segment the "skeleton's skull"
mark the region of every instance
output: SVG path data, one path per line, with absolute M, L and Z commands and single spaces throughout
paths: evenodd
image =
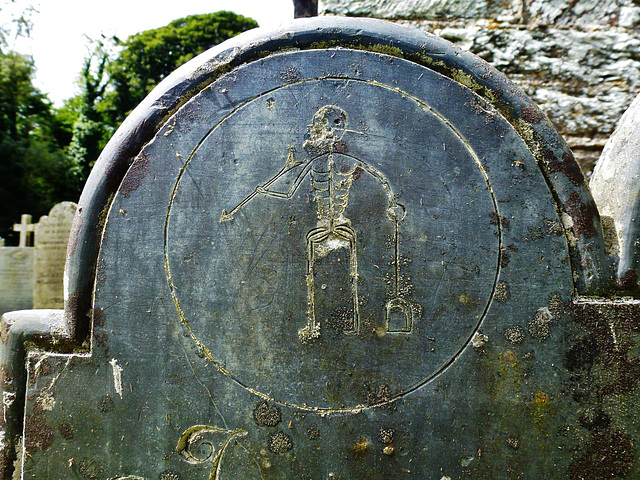
M 312 119 L 312 124 L 307 127 L 309 139 L 304 146 L 310 146 L 317 149 L 328 150 L 338 142 L 343 136 L 348 124 L 347 115 L 345 111 L 338 107 L 329 105 L 320 108 L 314 115 Z

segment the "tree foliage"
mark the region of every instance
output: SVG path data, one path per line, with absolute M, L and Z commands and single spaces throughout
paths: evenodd
M 105 144 L 128 113 L 163 79 L 182 64 L 216 44 L 257 25 L 256 21 L 228 12 L 219 12 L 211 14 L 196 15 L 177 20 L 164 27 L 135 34 L 124 41 L 103 38 L 96 42 L 79 75 L 80 94 L 66 102 L 62 108 L 54 109 L 47 97 L 31 84 L 35 69 L 30 57 L 7 51 L 7 44 L 4 40 L 9 31 L 0 24 L 0 203 L 0 236 L 10 239 L 14 236 L 11 229 L 22 213 L 31 213 L 35 218 L 48 212 L 55 203 L 66 200 L 77 201 L 84 182 Z M 23 15 L 13 29 L 28 27 L 27 17 Z M 12 0 L 0 0 L 0 12 L 9 4 Z
M 79 81 L 82 94 L 66 104 L 66 120 L 73 118 L 70 143 L 66 151 L 73 164 L 72 176 L 76 183 L 83 183 L 108 140 L 123 120 L 147 95 L 157 84 L 181 65 L 210 47 L 257 25 L 256 21 L 230 12 L 223 11 L 210 14 L 195 15 L 173 21 L 167 26 L 135 34 L 124 40 L 103 38 L 94 43 L 93 51 L 86 60 Z
M 12 38 L 14 39 L 21 36 L 29 37 L 33 25 L 32 16 L 36 9 L 31 5 L 18 4 L 15 0 L 0 0 L 0 35 L 0 51 L 6 52 L 6 48 Z
M 86 58 L 79 79 L 82 93 L 72 101 L 65 103 L 67 120 L 73 120 L 71 128 L 71 137 L 67 152 L 73 166 L 71 174 L 75 184 L 82 185 L 86 179 L 100 153 L 115 130 L 104 110 L 104 98 L 109 82 L 107 71 L 109 59 L 109 51 L 104 39 L 95 43 L 95 47 L 90 56 Z
M 11 226 L 21 213 L 31 212 L 36 216 L 45 213 L 56 200 L 70 194 L 66 177 L 70 164 L 56 140 L 57 127 L 50 102 L 32 83 L 34 68 L 32 60 L 28 57 L 15 53 L 0 53 L 0 204 L 4 206 L 0 211 L 0 235 L 11 235 Z
M 228 11 L 222 11 L 214 13 L 190 16 L 176 20 L 164 27 L 138 33 L 119 43 L 122 49 L 118 57 L 109 67 L 109 74 L 112 84 L 111 105 L 115 114 L 114 121 L 119 122 L 162 80 L 181 65 L 209 48 L 242 32 L 258 26 L 256 21 Z

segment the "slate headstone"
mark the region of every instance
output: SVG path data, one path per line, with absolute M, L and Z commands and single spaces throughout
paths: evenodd
M 276 32 L 251 31 L 205 53 L 171 76 L 133 113 L 104 151 L 81 198 L 69 248 L 67 324 L 79 350 L 89 331 L 90 349 L 66 355 L 33 350 L 29 356 L 24 435 L 20 461 L 22 478 L 195 479 L 334 479 L 409 478 L 441 479 L 584 478 L 599 458 L 620 473 L 632 472 L 633 462 L 624 456 L 636 438 L 624 429 L 624 419 L 596 425 L 608 394 L 589 396 L 590 377 L 597 356 L 582 331 L 590 323 L 571 322 L 577 300 L 604 291 L 610 271 L 596 209 L 571 152 L 536 106 L 508 80 L 484 62 L 438 38 L 384 22 L 349 19 L 299 21 Z
M 63 277 L 65 265 L 67 247 L 72 223 L 77 207 L 74 202 L 62 202 L 53 207 L 48 216 L 43 216 L 35 226 L 35 253 L 33 299 L 33 308 L 64 308 L 63 287 Z

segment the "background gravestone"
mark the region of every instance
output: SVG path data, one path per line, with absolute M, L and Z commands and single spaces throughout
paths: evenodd
M 638 296 L 640 265 L 640 204 L 637 200 L 640 193 L 640 95 L 634 101 L 622 118 L 614 134 L 606 145 L 591 182 L 591 187 L 602 213 L 612 219 L 612 230 L 618 231 L 619 245 L 614 246 L 620 257 L 617 274 L 623 287 Z M 629 199 L 636 199 L 630 203 Z
M 67 247 L 72 223 L 77 207 L 74 202 L 64 202 L 56 205 L 52 208 L 48 216 L 41 217 L 35 228 L 35 247 L 33 301 L 33 308 L 63 308 L 64 304 L 63 291 L 63 278 Z
M 546 478 L 578 479 L 639 475 L 636 453 L 639 438 L 632 419 L 634 391 L 632 352 L 635 310 L 607 323 L 607 301 L 591 297 L 611 289 L 609 264 L 596 208 L 570 150 L 536 106 L 522 92 L 486 63 L 438 38 L 382 21 L 316 18 L 272 32 L 252 31 L 208 51 L 168 78 L 128 119 L 103 152 L 81 198 L 69 247 L 69 295 L 65 306 L 67 342 L 29 352 L 25 418 L 19 461 L 22 478 L 195 479 L 285 479 L 468 478 L 485 479 Z M 10 459 L 16 443 L 6 443 L 5 458 Z
M 34 255 L 33 236 L 34 226 L 31 222 L 31 215 L 24 214 L 21 218 L 21 223 L 14 225 L 14 230 L 20 234 L 18 247 L 6 247 L 4 243 L 0 247 L 0 314 L 10 311 L 33 308 Z
M 33 302 L 34 247 L 12 247 L 0 246 L 0 314 L 14 310 L 27 309 L 32 308 Z

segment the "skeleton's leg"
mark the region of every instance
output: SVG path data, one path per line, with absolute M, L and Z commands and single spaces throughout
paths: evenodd
M 316 321 L 315 310 L 315 247 L 318 242 L 329 235 L 327 228 L 317 228 L 307 233 L 307 271 L 305 281 L 306 281 L 308 298 L 307 305 L 307 325 L 298 332 L 300 341 L 304 343 L 319 336 L 320 332 L 319 326 Z
M 353 311 L 353 317 L 352 328 L 344 332 L 346 333 L 359 333 L 360 329 L 359 307 L 358 296 L 358 281 L 357 258 L 357 250 L 356 233 L 350 226 L 342 225 L 335 228 L 338 235 L 349 243 L 349 267 L 350 283 Z

